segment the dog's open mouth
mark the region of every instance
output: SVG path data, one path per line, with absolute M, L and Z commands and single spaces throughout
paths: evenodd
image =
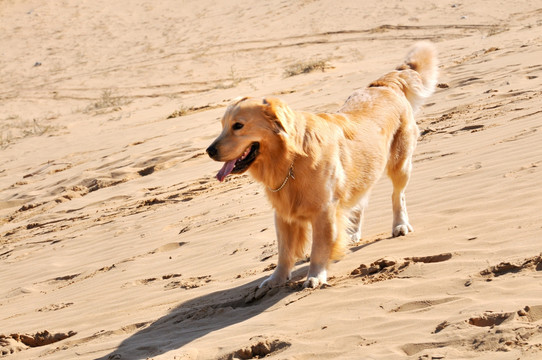
M 256 158 L 258 154 L 260 145 L 259 143 L 255 142 L 250 145 L 243 153 L 239 158 L 225 162 L 225 163 L 216 176 L 218 180 L 222 182 L 230 173 L 237 174 L 244 173 L 242 172 L 246 171 Z

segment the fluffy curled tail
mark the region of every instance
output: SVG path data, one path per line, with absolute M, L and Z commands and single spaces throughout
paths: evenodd
M 437 83 L 438 75 L 438 61 L 436 48 L 432 43 L 424 41 L 415 44 L 410 50 L 405 58 L 403 63 L 395 69 L 400 72 L 400 76 L 407 84 L 402 88 L 407 98 L 411 104 L 414 112 L 420 107 L 426 98 L 430 96 L 434 91 Z

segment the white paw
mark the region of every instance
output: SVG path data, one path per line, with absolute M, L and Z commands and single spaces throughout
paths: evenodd
M 356 232 L 358 233 L 354 233 L 350 234 L 351 241 L 353 244 L 357 244 L 360 240 L 361 242 L 361 232 Z
M 318 287 L 321 285 L 327 284 L 327 271 L 324 269 L 319 271 L 309 272 L 309 276 L 308 274 L 307 279 L 303 284 L 303 288 L 311 288 L 313 289 Z
M 393 231 L 392 233 L 393 237 L 404 236 L 408 234 L 409 232 L 413 232 L 413 228 L 410 224 L 406 223 L 408 224 L 402 224 L 395 226 L 394 225 Z
M 262 284 L 261 286 L 254 290 L 256 291 L 244 300 L 247 302 L 260 299 L 266 295 L 267 295 L 271 296 L 275 294 L 279 291 L 279 287 L 277 286 L 270 286 L 266 284 Z
M 280 276 L 275 271 L 272 275 L 265 280 L 256 288 L 252 291 L 246 296 L 245 301 L 247 303 L 260 299 L 266 295 L 270 295 L 271 296 L 275 294 L 279 291 L 279 287 L 285 283 L 288 277 L 286 276 Z
M 259 288 L 271 288 L 280 286 L 284 284 L 288 280 L 289 276 L 290 275 L 284 274 L 281 273 L 283 272 L 276 271 L 279 269 L 277 268 L 274 273 L 262 282 L 259 286 Z
M 310 277 L 304 282 L 303 287 L 304 288 L 309 288 L 313 289 L 317 288 L 320 284 L 322 284 L 318 278 L 316 277 Z

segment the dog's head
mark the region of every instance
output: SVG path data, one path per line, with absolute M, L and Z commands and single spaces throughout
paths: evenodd
M 241 174 L 263 158 L 271 159 L 274 155 L 286 156 L 285 152 L 303 154 L 301 133 L 293 111 L 279 99 L 265 99 L 261 100 L 246 98 L 238 98 L 229 105 L 221 121 L 223 129 L 221 133 L 206 150 L 209 156 L 216 161 L 221 161 L 225 163 L 217 175 L 217 179 L 221 181 L 229 174 Z

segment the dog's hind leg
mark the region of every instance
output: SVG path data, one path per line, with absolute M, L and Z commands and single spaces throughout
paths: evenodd
M 260 288 L 266 287 L 270 288 L 282 285 L 290 278 L 295 261 L 303 256 L 308 234 L 308 223 L 304 222 L 292 222 L 286 221 L 275 213 L 275 222 L 278 246 L 278 263 L 273 274 L 259 285 Z
M 362 198 L 350 211 L 348 219 L 348 225 L 347 232 L 352 242 L 356 243 L 361 240 L 362 234 L 362 227 L 365 208 L 367 207 L 369 195 L 365 194 Z
M 415 123 L 410 111 L 406 116 L 408 119 L 399 129 L 395 135 L 390 150 L 390 157 L 387 166 L 388 175 L 391 179 L 393 186 L 392 201 L 393 215 L 392 236 L 396 237 L 406 235 L 414 230 L 410 224 L 406 206 L 405 189 L 409 180 L 412 168 L 412 157 L 416 144 L 418 133 L 418 128 Z
M 393 212 L 393 217 L 392 234 L 394 237 L 407 235 L 408 233 L 413 231 L 413 227 L 410 225 L 406 206 L 405 189 L 410 175 L 411 163 L 405 165 L 406 169 L 405 170 L 395 174 L 392 178 L 393 186 L 392 202 Z

